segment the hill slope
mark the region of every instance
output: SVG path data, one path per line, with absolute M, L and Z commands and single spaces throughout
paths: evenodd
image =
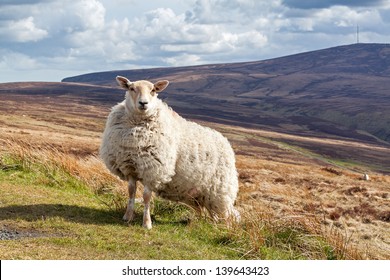
M 354 44 L 256 62 L 235 63 L 171 68 L 163 68 L 93 73 L 64 79 L 65 82 L 87 83 L 114 87 L 116 75 L 128 76 L 131 80 L 146 79 L 152 80 L 165 79 L 171 80 L 171 85 L 163 96 L 168 98 L 168 103 L 180 112 L 192 117 L 256 127 L 269 127 L 282 132 L 287 131 L 303 135 L 310 131 L 315 131 L 316 135 L 329 134 L 369 141 L 376 137 L 388 142 L 390 141 L 390 95 L 388 89 L 390 85 L 390 44 Z
M 18 84 L 36 94 L 0 94 L 0 259 L 245 259 L 389 259 L 389 230 L 390 209 L 388 192 L 390 177 L 370 172 L 371 181 L 361 180 L 361 175 L 330 166 L 302 149 L 298 151 L 292 146 L 284 144 L 287 140 L 306 144 L 318 150 L 326 148 L 359 156 L 382 155 L 385 151 L 377 146 L 350 141 L 301 137 L 268 131 L 209 123 L 205 124 L 219 130 L 230 140 L 236 153 L 240 189 L 237 203 L 244 222 L 230 229 L 207 222 L 184 207 L 155 199 L 153 214 L 154 228 L 151 232 L 141 229 L 143 207 L 137 202 L 136 220 L 129 225 L 120 221 L 126 206 L 126 183 L 111 175 L 97 156 L 101 134 L 109 108 L 90 100 L 87 94 L 72 95 L 66 92 L 59 94 L 40 93 L 45 84 Z M 138 198 L 142 198 L 142 188 L 139 188 Z M 55 85 L 46 84 L 48 91 Z M 144 250 L 133 250 L 140 247 Z
M 0 84 L 0 104 L 1 110 L 11 115 L 28 115 L 43 121 L 47 120 L 72 127 L 81 126 L 91 129 L 91 123 L 83 123 L 77 118 L 80 114 L 94 121 L 97 117 L 103 124 L 110 107 L 123 100 L 124 92 L 116 85 L 115 75 L 124 75 L 133 80 L 142 79 L 168 79 L 172 82 L 166 91 L 159 95 L 178 112 L 189 118 L 199 119 L 251 128 L 258 128 L 279 133 L 272 139 L 285 143 L 297 151 L 301 148 L 348 166 L 363 165 L 365 170 L 372 170 L 386 173 L 390 172 L 390 151 L 388 141 L 390 125 L 390 101 L 388 90 L 389 86 L 388 45 L 372 44 L 359 44 L 312 52 L 264 61 L 217 65 L 107 72 L 88 74 L 67 79 L 60 83 L 8 83 Z M 72 112 L 73 116 L 65 119 L 57 114 L 64 109 Z M 37 113 L 36 108 L 40 108 L 41 112 Z
M 211 118 L 221 122 L 237 122 L 238 126 L 210 122 L 205 124 L 222 132 L 231 142 L 236 153 L 240 190 L 237 204 L 242 213 L 243 223 L 231 230 L 211 224 L 184 208 L 157 199 L 154 208 L 155 230 L 146 233 L 141 227 L 142 207 L 138 204 L 136 221 L 130 225 L 124 224 L 120 220 L 126 205 L 126 183 L 112 177 L 96 157 L 105 120 L 111 106 L 123 98 L 123 92 L 116 85 L 65 83 L 16 83 L 0 84 L 0 240 L 7 239 L 0 245 L 0 258 L 21 259 L 156 259 L 160 258 L 229 259 L 243 258 L 264 259 L 345 259 L 356 258 L 389 259 L 389 227 L 390 215 L 389 195 L 390 177 L 373 171 L 390 173 L 389 146 L 368 135 L 354 133 L 362 139 L 353 140 L 353 133 L 342 136 L 331 135 L 336 126 L 331 123 L 328 133 L 315 123 L 323 131 L 311 130 L 299 123 L 289 124 L 289 117 L 279 117 L 281 124 L 271 123 L 265 130 L 241 127 L 263 125 L 250 118 L 251 106 L 238 104 L 234 95 L 222 102 L 223 94 L 213 104 L 206 94 L 192 107 L 187 98 L 190 87 L 184 88 L 171 98 L 171 91 L 165 95 L 169 104 L 193 117 Z M 352 166 L 359 174 L 335 167 L 326 162 L 335 158 L 360 166 Z M 243 122 L 231 112 L 246 113 L 249 123 Z M 370 172 L 370 181 L 361 180 L 361 172 Z M 142 252 L 133 249 L 138 247 L 146 248 Z M 206 112 L 207 100 L 212 106 Z M 186 85 L 199 86 L 195 81 Z M 220 114 L 219 120 L 214 115 L 215 111 Z M 223 76 L 221 81 L 229 81 Z

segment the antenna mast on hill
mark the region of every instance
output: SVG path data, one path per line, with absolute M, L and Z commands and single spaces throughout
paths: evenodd
M 357 25 L 356 32 L 357 45 L 358 43 L 359 45 L 359 25 Z

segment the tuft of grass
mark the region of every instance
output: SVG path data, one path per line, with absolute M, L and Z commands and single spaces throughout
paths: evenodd
M 251 257 L 259 257 L 262 259 L 360 259 L 361 257 L 357 252 L 353 251 L 356 254 L 350 254 L 351 249 L 340 234 L 331 236 L 326 234 L 325 229 L 320 222 L 313 217 L 286 216 L 284 219 L 278 219 L 268 212 L 260 212 L 244 213 L 244 223 L 234 230 L 241 236 L 245 236 L 246 241 L 250 249 L 245 255 Z
M 64 151 L 48 142 L 35 146 L 24 140 L 19 138 L 13 138 L 2 140 L 2 144 L 7 148 L 5 153 L 3 153 L 3 158 L 7 159 L 11 159 L 16 162 L 8 164 L 19 164 L 22 168 L 45 173 L 47 177 L 51 177 L 60 171 L 64 171 L 73 177 L 81 181 L 97 192 L 107 190 L 111 190 L 113 186 L 124 184 L 118 178 L 114 176 L 106 169 L 101 161 L 95 155 L 91 155 L 84 157 L 80 157 Z

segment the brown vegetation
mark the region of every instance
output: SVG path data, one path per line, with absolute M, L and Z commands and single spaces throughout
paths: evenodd
M 379 173 L 370 173 L 370 181 L 361 180 L 362 173 L 354 171 L 370 170 L 366 165 L 353 166 L 353 170 L 333 165 L 325 157 L 285 144 L 294 141 L 306 142 L 313 147 L 321 147 L 321 143 L 342 149 L 347 146 L 358 154 L 385 148 L 350 140 L 343 142 L 339 139 L 321 139 L 232 126 L 212 123 L 206 123 L 225 134 L 231 141 L 236 152 L 240 183 L 240 190 L 237 204 L 243 214 L 247 234 L 251 237 L 254 248 L 262 244 L 277 241 L 264 238 L 259 232 L 259 221 L 266 222 L 270 227 L 281 228 L 288 224 L 290 228 L 298 227 L 310 234 L 322 236 L 335 248 L 337 254 L 349 259 L 361 258 L 378 259 L 390 259 L 390 234 L 389 230 L 390 214 L 390 176 Z M 101 131 L 109 108 L 101 106 L 84 105 L 71 100 L 59 102 L 54 99 L 47 102 L 30 96 L 10 96 L 0 100 L 0 153 L 11 152 L 27 159 L 25 161 L 54 162 L 98 191 L 103 191 L 107 185 L 119 186 L 115 191 L 124 198 L 126 194 L 125 184 L 107 172 L 97 157 Z M 0 169 L 13 168 L 0 162 Z M 307 258 L 319 258 L 312 255 Z M 118 201 L 118 207 L 122 207 Z

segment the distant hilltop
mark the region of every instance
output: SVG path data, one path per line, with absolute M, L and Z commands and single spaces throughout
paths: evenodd
M 146 79 L 150 80 L 167 79 L 172 82 L 163 97 L 168 99 L 168 103 L 181 113 L 198 118 L 211 119 L 245 125 L 258 126 L 271 126 L 278 130 L 290 129 L 293 125 L 297 133 L 303 133 L 307 130 L 323 133 L 369 140 L 375 137 L 390 143 L 390 44 L 364 44 L 360 43 L 291 55 L 262 61 L 181 67 L 127 70 L 93 73 L 66 78 L 62 82 L 85 83 L 103 86 L 116 86 L 115 76 L 119 75 L 126 76 L 131 80 Z

